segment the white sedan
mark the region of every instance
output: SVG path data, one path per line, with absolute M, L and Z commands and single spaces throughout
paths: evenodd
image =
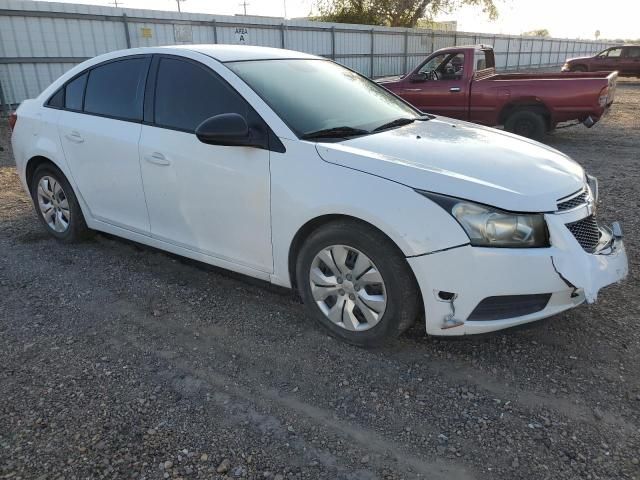
M 487 332 L 547 317 L 580 304 L 595 301 L 600 288 L 625 278 L 628 267 L 619 224 L 601 228 L 596 221 L 597 181 L 566 155 L 540 144 L 496 130 L 424 114 L 366 78 L 329 60 L 293 51 L 245 46 L 193 46 L 144 48 L 109 53 L 84 62 L 67 72 L 35 99 L 24 101 L 10 120 L 13 127 L 12 141 L 19 174 L 47 231 L 62 241 L 76 241 L 96 229 L 300 291 L 309 315 L 331 333 L 351 343 L 368 347 L 396 337 L 424 314 L 428 335 L 460 335 Z

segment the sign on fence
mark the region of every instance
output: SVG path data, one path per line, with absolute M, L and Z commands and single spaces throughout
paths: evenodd
M 236 27 L 235 32 L 235 37 L 236 43 L 241 44 L 245 44 L 247 41 L 249 32 L 247 28 L 241 27 Z
M 176 42 L 191 43 L 193 42 L 193 31 L 191 25 L 183 24 L 174 24 L 174 36 Z

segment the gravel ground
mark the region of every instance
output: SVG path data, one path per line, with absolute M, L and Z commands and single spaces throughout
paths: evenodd
M 594 129 L 576 128 L 558 131 L 548 138 L 550 144 L 571 155 L 601 179 L 601 218 L 623 221 L 632 272 L 627 282 L 602 292 L 598 305 L 582 307 L 525 328 L 458 340 L 429 339 L 418 326 L 388 348 L 368 351 L 350 347 L 324 335 L 304 317 L 302 306 L 288 293 L 259 282 L 104 235 L 75 246 L 62 245 L 49 238 L 38 223 L 30 203 L 20 187 L 9 150 L 7 129 L 0 131 L 0 280 L 0 479 L 148 478 L 395 479 L 640 479 L 640 375 L 639 290 L 640 81 L 621 81 L 612 114 Z

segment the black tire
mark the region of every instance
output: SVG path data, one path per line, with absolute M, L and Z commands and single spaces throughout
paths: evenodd
M 396 338 L 411 326 L 420 312 L 421 298 L 414 275 L 401 251 L 382 233 L 367 225 L 356 221 L 339 220 L 321 227 L 309 236 L 300 249 L 296 264 L 297 286 L 308 314 L 330 334 L 351 344 L 363 347 L 372 347 L 379 346 Z M 359 331 L 350 331 L 331 321 L 319 307 L 313 296 L 309 278 L 314 259 L 319 252 L 332 245 L 341 245 L 352 248 L 366 255 L 373 263 L 384 280 L 386 295 L 386 308 L 376 324 L 367 330 Z
M 88 228 L 76 196 L 68 181 L 62 172 L 55 166 L 49 163 L 45 163 L 37 167 L 33 175 L 30 187 L 31 196 L 37 215 L 44 226 L 49 233 L 58 240 L 67 243 L 73 243 L 87 238 L 91 236 L 93 232 Z M 38 194 L 38 187 L 40 180 L 44 177 L 50 177 L 60 184 L 62 188 L 63 196 L 68 202 L 69 219 L 67 228 L 63 231 L 57 231 L 48 224 L 39 205 Z
M 582 65 L 579 65 L 572 67 L 571 71 L 574 72 L 586 72 L 588 71 L 586 67 Z
M 545 119 L 542 114 L 531 110 L 522 109 L 524 110 L 518 110 L 510 114 L 507 119 L 504 126 L 507 131 L 514 133 L 518 135 L 536 140 L 541 140 L 544 136 L 547 130 L 547 127 Z

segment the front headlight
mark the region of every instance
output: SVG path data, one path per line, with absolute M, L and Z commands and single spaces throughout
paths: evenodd
M 471 245 L 485 247 L 533 248 L 549 246 L 547 230 L 543 215 L 523 213 L 508 212 L 484 205 L 451 197 L 419 191 L 419 193 L 436 202 L 453 216 L 463 228 L 469 237 Z

